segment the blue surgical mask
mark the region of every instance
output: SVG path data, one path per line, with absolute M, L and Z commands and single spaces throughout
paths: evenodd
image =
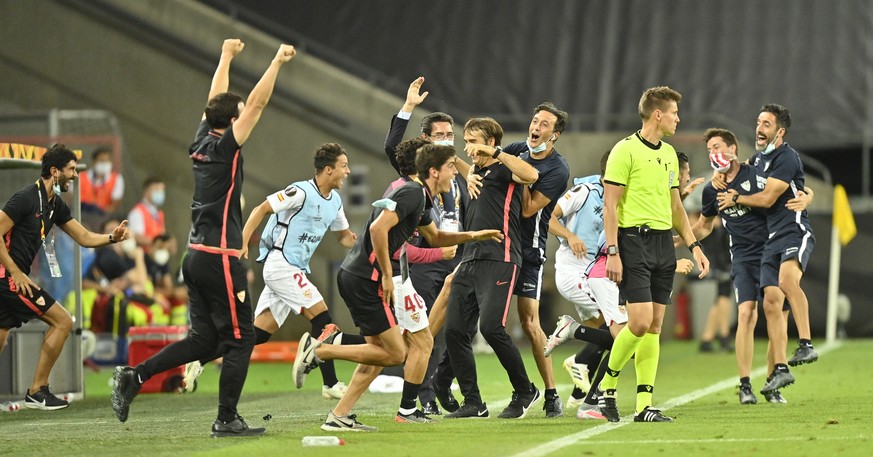
M 778 138 L 778 135 L 776 135 L 771 142 L 767 144 L 763 150 L 761 150 L 762 155 L 767 155 L 774 151 L 776 149 L 775 144 Z
M 443 146 L 454 146 L 454 141 L 452 140 L 440 140 L 432 142 L 434 145 Z
M 535 154 L 538 153 L 545 151 L 547 147 L 547 143 L 554 140 L 554 135 L 548 139 L 535 148 L 530 145 L 530 139 L 526 140 L 526 144 L 531 153 Z
M 61 188 L 59 182 L 59 178 L 57 177 L 53 177 L 53 181 L 52 188 L 54 194 L 57 195 L 61 193 Z
M 164 204 L 165 200 L 165 192 L 162 190 L 159 190 L 152 192 L 151 197 L 152 202 L 156 207 L 160 207 Z

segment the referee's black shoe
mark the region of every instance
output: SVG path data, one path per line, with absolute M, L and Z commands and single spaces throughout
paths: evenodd
M 608 389 L 605 391 L 601 391 L 598 386 L 597 392 L 598 398 L 598 405 L 602 414 L 606 417 L 609 422 L 620 422 L 620 415 L 617 407 L 616 394 L 614 389 Z
M 111 397 L 111 403 L 116 415 L 120 422 L 125 422 L 128 417 L 129 409 L 130 405 L 138 393 L 141 387 L 136 371 L 130 367 L 125 367 L 119 366 L 115 368 L 113 375 L 113 387 Z
M 234 420 L 227 422 L 218 419 L 213 423 L 211 436 L 216 437 L 231 437 L 238 436 L 238 437 L 263 435 L 266 430 L 262 427 L 255 428 L 249 427 L 243 419 L 238 414 Z
M 460 409 L 460 405 L 454 396 L 451 391 L 451 386 L 444 390 L 435 383 L 432 383 L 432 387 L 436 397 L 440 404 L 447 413 L 454 413 Z
M 634 416 L 634 422 L 673 422 L 674 419 L 668 416 L 663 415 L 659 409 L 652 408 L 647 406 L 638 414 Z

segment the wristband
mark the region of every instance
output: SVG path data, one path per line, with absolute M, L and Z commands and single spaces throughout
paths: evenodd
M 694 248 L 696 247 L 700 247 L 702 251 L 702 246 L 700 242 L 699 241 L 695 241 L 689 245 L 689 250 L 693 253 Z
M 494 154 L 493 152 L 492 158 L 496 159 L 501 152 L 502 152 L 502 148 L 500 146 L 496 146 L 495 149 Z

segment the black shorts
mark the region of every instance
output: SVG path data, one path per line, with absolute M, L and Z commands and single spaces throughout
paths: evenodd
M 523 261 L 516 281 L 516 285 L 513 291 L 513 295 L 540 300 L 543 281 L 543 264 L 539 262 Z
M 737 304 L 751 301 L 756 302 L 762 301 L 763 297 L 760 285 L 760 259 L 752 259 L 748 260 L 740 260 L 733 262 L 731 272 L 731 278 L 734 284 L 735 298 Z
M 670 230 L 657 231 L 651 229 L 644 236 L 638 228 L 620 228 L 618 235 L 619 254 L 623 265 L 622 281 L 618 287 L 628 303 L 638 303 L 651 302 L 663 304 L 671 304 L 672 287 L 676 266 L 675 250 L 673 245 L 672 234 Z
M 33 296 L 29 297 L 18 294 L 12 282 L 11 275 L 4 278 L 0 278 L 0 328 L 7 329 L 16 328 L 32 319 L 42 316 L 57 301 L 43 289 L 30 288 L 33 292 Z
M 349 310 L 354 322 L 361 330 L 363 336 L 376 336 L 397 325 L 393 308 L 384 303 L 381 283 L 357 276 L 341 268 L 337 275 L 337 283 L 339 292 Z
M 801 270 L 805 271 L 809 259 L 814 248 L 816 238 L 809 228 L 805 231 L 796 226 L 767 240 L 764 247 L 761 264 L 761 274 L 760 281 L 761 287 L 779 286 L 779 273 L 782 263 L 792 259 L 797 259 L 800 264 Z
M 238 257 L 226 254 L 207 252 L 190 248 L 183 262 L 183 274 L 189 297 L 189 311 L 192 324 L 192 332 L 198 333 L 201 337 L 211 341 L 221 341 L 225 344 L 235 345 L 254 340 L 253 310 L 246 277 L 247 269 Z
M 721 278 L 717 280 L 717 295 L 720 297 L 732 297 L 732 282 L 729 276 L 725 278 Z

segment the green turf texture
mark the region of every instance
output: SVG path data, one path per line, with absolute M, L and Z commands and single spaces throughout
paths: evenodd
M 496 419 L 511 394 L 505 373 L 493 355 L 477 355 L 481 391 L 491 410 L 490 420 L 440 420 L 434 424 L 394 424 L 393 417 L 399 402 L 399 394 L 364 394 L 355 411 L 362 423 L 379 427 L 378 433 L 343 433 L 346 444 L 340 447 L 301 447 L 302 436 L 327 434 L 318 428 L 335 402 L 320 397 L 320 373 L 314 372 L 300 391 L 294 389 L 288 364 L 252 364 L 239 409 L 250 425 L 268 427 L 265 437 L 212 439 L 208 433 L 216 415 L 218 370 L 207 365 L 195 394 L 140 394 L 132 405 L 128 422 L 121 424 L 114 416 L 109 401 L 110 368 L 86 374 L 87 398 L 73 403 L 68 409 L 51 412 L 32 410 L 0 414 L 0 455 L 91 456 L 277 456 L 281 455 L 418 456 L 512 456 L 534 449 L 529 455 L 577 456 L 813 456 L 820 457 L 873 455 L 873 386 L 870 382 L 873 340 L 849 340 L 821 357 L 817 363 L 792 369 L 798 382 L 782 391 L 790 403 L 783 405 L 767 404 L 760 395 L 758 405 L 739 405 L 735 387 L 724 389 L 665 412 L 677 420 L 669 424 L 629 424 L 616 428 L 603 421 L 579 421 L 569 409 L 562 418 L 546 419 L 540 405 L 523 420 Z M 663 345 L 655 395 L 655 406 L 728 379 L 736 379 L 735 357 L 730 353 L 700 354 L 694 342 L 668 342 Z M 633 362 L 622 373 L 618 393 L 623 422 L 634 406 Z M 570 379 L 560 364 L 577 346 L 571 342 L 560 347 L 553 358 L 560 395 L 565 402 L 570 390 Z M 529 348 L 521 348 L 530 377 L 542 388 Z M 348 380 L 354 365 L 339 361 L 336 368 L 341 379 Z M 588 431 L 589 436 L 539 448 L 543 444 Z M 763 364 L 764 341 L 757 341 L 756 368 Z M 752 379 L 756 391 L 764 384 L 761 376 Z

